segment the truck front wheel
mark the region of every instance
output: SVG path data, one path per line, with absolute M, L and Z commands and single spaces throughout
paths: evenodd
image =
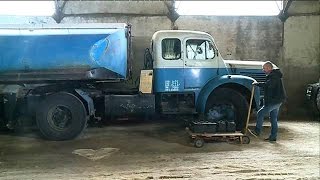
M 53 140 L 69 140 L 74 138 L 82 132 L 86 126 L 87 122 L 87 115 L 85 107 L 81 100 L 73 94 L 64 92 L 60 92 L 47 96 L 42 103 L 39 104 L 41 105 L 37 113 L 36 119 L 38 127 L 41 133 L 46 139 Z
M 218 118 L 224 119 L 228 118 L 233 117 L 236 124 L 236 130 L 239 131 L 243 129 L 247 115 L 248 109 L 248 103 L 244 96 L 242 95 L 238 92 L 234 90 L 227 88 L 220 88 L 215 90 L 215 91 L 211 93 L 206 104 L 206 108 L 205 110 L 206 116 L 208 120 L 214 120 Z M 225 117 L 228 116 L 230 117 Z

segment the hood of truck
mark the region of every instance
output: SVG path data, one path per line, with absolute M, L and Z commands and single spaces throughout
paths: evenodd
M 226 62 L 227 67 L 232 68 L 249 69 L 262 69 L 262 65 L 266 62 L 262 61 L 250 61 L 234 60 L 224 60 L 225 64 Z M 280 69 L 274 64 L 273 63 L 274 69 Z
M 254 78 L 256 81 L 261 82 L 265 82 L 266 78 L 266 74 L 263 72 L 262 67 L 262 65 L 266 62 L 260 61 L 250 61 L 232 60 L 224 60 L 225 63 L 228 69 L 230 74 L 241 75 L 248 76 Z M 275 65 L 273 63 L 274 69 L 280 69 Z

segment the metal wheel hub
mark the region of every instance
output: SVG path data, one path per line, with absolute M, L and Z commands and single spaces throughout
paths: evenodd
M 236 111 L 235 107 L 233 105 L 229 104 L 219 104 L 217 105 L 213 105 L 209 110 L 207 114 L 207 119 L 210 121 L 218 121 L 224 119 L 235 119 Z
M 50 109 L 48 115 L 48 121 L 51 127 L 57 130 L 61 131 L 67 128 L 68 128 L 71 123 L 72 118 L 72 114 L 70 110 L 67 107 L 59 105 L 60 106 L 56 106 Z

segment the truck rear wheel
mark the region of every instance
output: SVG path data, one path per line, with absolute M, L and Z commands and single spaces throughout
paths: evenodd
M 238 92 L 234 90 L 227 88 L 220 88 L 211 93 L 206 104 L 206 106 L 205 113 L 208 120 L 216 118 L 211 116 L 215 116 L 212 112 L 214 111 L 213 110 L 218 108 L 227 107 L 234 112 L 234 118 L 236 125 L 236 130 L 239 131 L 243 129 L 245 124 L 246 117 L 247 117 L 248 108 L 248 103 L 245 97 Z
M 62 93 L 57 93 L 47 96 L 41 104 L 40 109 L 38 110 L 36 118 L 38 127 L 41 133 L 46 139 L 53 140 L 69 140 L 74 138 L 79 135 L 83 131 L 86 126 L 87 122 L 87 115 L 85 107 L 81 100 L 77 97 L 71 93 L 61 92 Z

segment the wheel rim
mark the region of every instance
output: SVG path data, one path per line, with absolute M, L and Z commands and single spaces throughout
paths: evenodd
M 195 146 L 197 147 L 201 147 L 203 144 L 203 140 L 199 139 L 198 138 L 195 142 Z
M 225 103 L 221 104 L 215 104 L 211 106 L 208 110 L 207 114 L 207 118 L 209 121 L 216 120 L 227 119 L 231 119 L 236 120 L 236 109 L 233 104 L 228 103 Z
M 69 108 L 65 106 L 61 105 L 59 105 L 51 108 L 48 113 L 48 122 L 50 126 L 54 129 L 58 131 L 62 131 L 66 129 L 70 126 L 72 119 L 72 114 Z
M 249 144 L 250 140 L 249 137 L 245 136 L 242 138 L 243 144 Z

